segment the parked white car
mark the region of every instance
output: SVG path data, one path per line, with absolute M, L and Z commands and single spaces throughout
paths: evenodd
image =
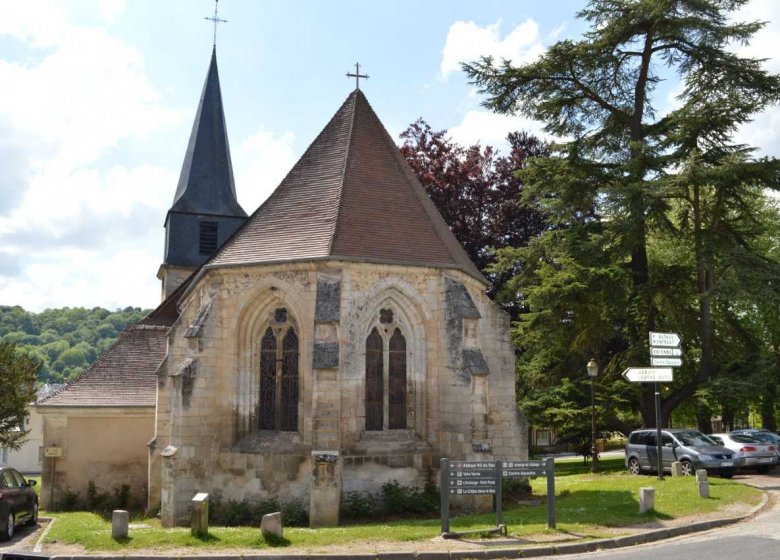
M 753 469 L 760 473 L 767 473 L 777 464 L 778 460 L 777 450 L 776 446 L 766 442 L 762 442 L 750 436 L 745 435 L 717 433 L 709 436 L 721 445 L 735 452 L 736 465 L 738 469 Z

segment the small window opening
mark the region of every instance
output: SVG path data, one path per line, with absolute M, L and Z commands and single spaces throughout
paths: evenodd
M 217 248 L 218 228 L 218 222 L 205 221 L 200 222 L 199 241 L 199 255 L 210 255 L 215 252 Z

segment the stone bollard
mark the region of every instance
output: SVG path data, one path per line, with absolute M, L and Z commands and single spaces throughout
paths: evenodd
M 654 509 L 654 487 L 643 487 L 639 489 L 639 500 L 640 514 L 645 513 Z
M 704 469 L 699 469 L 697 470 L 696 471 L 696 480 L 697 482 L 708 481 L 707 471 Z
M 113 510 L 112 515 L 112 539 L 116 540 L 120 539 L 124 539 L 128 537 L 129 523 L 129 515 L 127 510 Z
M 279 539 L 283 538 L 283 528 L 281 514 L 280 512 L 275 512 L 264 515 L 261 522 L 261 531 L 264 538 L 267 539 L 270 537 Z
M 678 461 L 675 461 L 671 463 L 671 471 L 672 477 L 679 477 L 683 476 L 682 469 L 682 463 Z
M 707 480 L 697 482 L 699 495 L 702 498 L 709 498 L 709 484 Z
M 208 513 L 209 515 L 208 500 L 209 497 L 207 493 L 197 493 L 192 500 L 191 527 L 191 534 L 195 536 L 204 536 L 208 534 Z

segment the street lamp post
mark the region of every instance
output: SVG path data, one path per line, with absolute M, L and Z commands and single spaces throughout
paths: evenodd
M 588 376 L 590 377 L 591 385 L 591 469 L 591 473 L 598 473 L 598 456 L 596 446 L 595 414 L 595 395 L 594 382 L 599 370 L 599 366 L 594 359 L 590 359 L 586 366 Z

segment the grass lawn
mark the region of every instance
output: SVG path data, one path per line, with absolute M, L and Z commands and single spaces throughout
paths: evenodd
M 546 505 L 507 507 L 504 512 L 503 520 L 511 534 L 522 537 L 547 533 L 575 534 L 587 538 L 598 538 L 606 535 L 609 529 L 653 520 L 708 513 L 733 503 L 757 504 L 762 496 L 759 490 L 726 479 L 710 478 L 710 499 L 699 499 L 694 477 L 668 478 L 660 482 L 653 476 L 631 476 L 625 472 L 622 459 L 601 460 L 599 474 L 591 474 L 580 460 L 556 464 L 556 498 L 557 530 L 549 531 L 546 526 Z M 47 535 L 46 542 L 81 544 L 88 550 L 114 550 L 177 547 L 210 548 L 267 548 L 258 528 L 240 527 L 212 527 L 208 536 L 201 538 L 193 537 L 187 528 L 162 529 L 158 519 L 138 519 L 127 540 L 118 542 L 111 538 L 110 522 L 91 512 L 54 513 L 57 520 Z M 311 548 L 358 542 L 428 540 L 440 534 L 440 519 L 369 523 L 324 529 L 284 528 L 285 541 L 276 545 Z M 492 527 L 495 522 L 495 513 L 458 517 L 451 519 L 451 529 L 456 531 L 473 530 Z M 638 488 L 647 486 L 656 487 L 655 511 L 644 515 L 638 514 Z M 547 491 L 544 477 L 532 481 L 534 495 L 542 497 Z

